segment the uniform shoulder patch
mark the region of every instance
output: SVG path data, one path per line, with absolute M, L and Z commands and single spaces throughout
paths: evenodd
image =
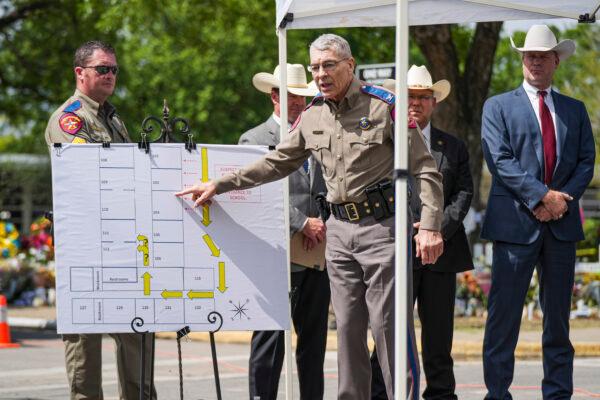
M 73 135 L 80 131 L 83 126 L 83 122 L 80 117 L 73 113 L 64 113 L 59 120 L 59 125 L 62 130 L 67 133 Z
M 371 85 L 364 85 L 360 87 L 361 92 L 362 92 L 378 99 L 390 105 L 395 105 L 395 95 L 387 90 L 385 88 Z
M 324 100 L 323 96 L 319 93 L 318 95 L 314 97 L 311 101 L 305 108 L 302 113 L 298 116 L 296 120 L 290 129 L 290 132 L 294 130 L 297 126 L 302 118 L 302 114 L 309 109 L 319 101 Z
M 63 112 L 68 113 L 72 113 L 78 110 L 82 107 L 81 101 L 80 100 L 76 100 L 68 105 L 63 111 Z

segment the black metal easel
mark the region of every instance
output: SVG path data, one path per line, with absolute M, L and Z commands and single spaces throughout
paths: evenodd
M 170 143 L 179 142 L 175 139 L 174 134 L 186 135 L 185 145 L 185 149 L 190 152 L 197 148 L 196 144 L 193 140 L 193 135 L 189 129 L 189 124 L 187 120 L 179 117 L 169 118 L 170 111 L 165 99 L 163 105 L 163 115 L 162 120 L 154 116 L 149 116 L 144 119 L 142 123 L 141 141 L 138 144 L 138 148 L 143 150 L 148 154 L 150 151 L 150 143 Z M 155 342 L 154 334 L 147 331 L 141 331 L 135 328 L 141 328 L 144 324 L 144 319 L 137 317 L 131 321 L 131 327 L 134 332 L 141 335 L 140 394 L 139 400 L 145 400 L 145 372 L 146 351 L 145 347 L 146 339 L 146 335 L 150 335 L 150 340 L 152 340 L 151 359 L 151 374 L 149 382 L 149 391 L 151 395 L 154 378 Z M 222 400 L 215 340 L 213 334 L 221 329 L 223 322 L 223 316 L 219 313 L 215 311 L 208 314 L 207 319 L 210 324 L 218 324 L 216 329 L 209 331 L 211 351 L 217 396 L 218 400 Z M 190 332 L 189 326 L 186 326 L 176 332 L 179 363 L 180 395 L 180 399 L 183 400 L 183 381 L 181 347 L 180 340 Z M 153 124 L 157 124 L 160 129 L 160 135 L 156 140 L 152 141 L 148 140 L 149 136 L 154 130 Z M 179 126 L 178 130 L 175 129 Z

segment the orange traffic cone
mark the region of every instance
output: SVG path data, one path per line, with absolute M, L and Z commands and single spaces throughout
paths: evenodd
M 0 348 L 13 348 L 20 347 L 20 345 L 16 343 L 11 343 L 10 330 L 7 320 L 7 301 L 5 295 L 0 295 Z

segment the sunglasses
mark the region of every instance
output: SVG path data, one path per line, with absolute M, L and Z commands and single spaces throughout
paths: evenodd
M 119 68 L 117 65 L 110 66 L 108 65 L 100 65 L 96 66 L 85 66 L 80 68 L 93 68 L 100 75 L 105 75 L 112 71 L 113 75 L 117 75 Z

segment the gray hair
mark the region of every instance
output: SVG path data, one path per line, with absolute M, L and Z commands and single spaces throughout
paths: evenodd
M 313 41 L 310 46 L 311 53 L 313 50 L 322 51 L 331 49 L 335 51 L 337 55 L 343 58 L 351 58 L 352 56 L 350 47 L 349 43 L 345 39 L 340 36 L 333 34 L 323 34 Z

